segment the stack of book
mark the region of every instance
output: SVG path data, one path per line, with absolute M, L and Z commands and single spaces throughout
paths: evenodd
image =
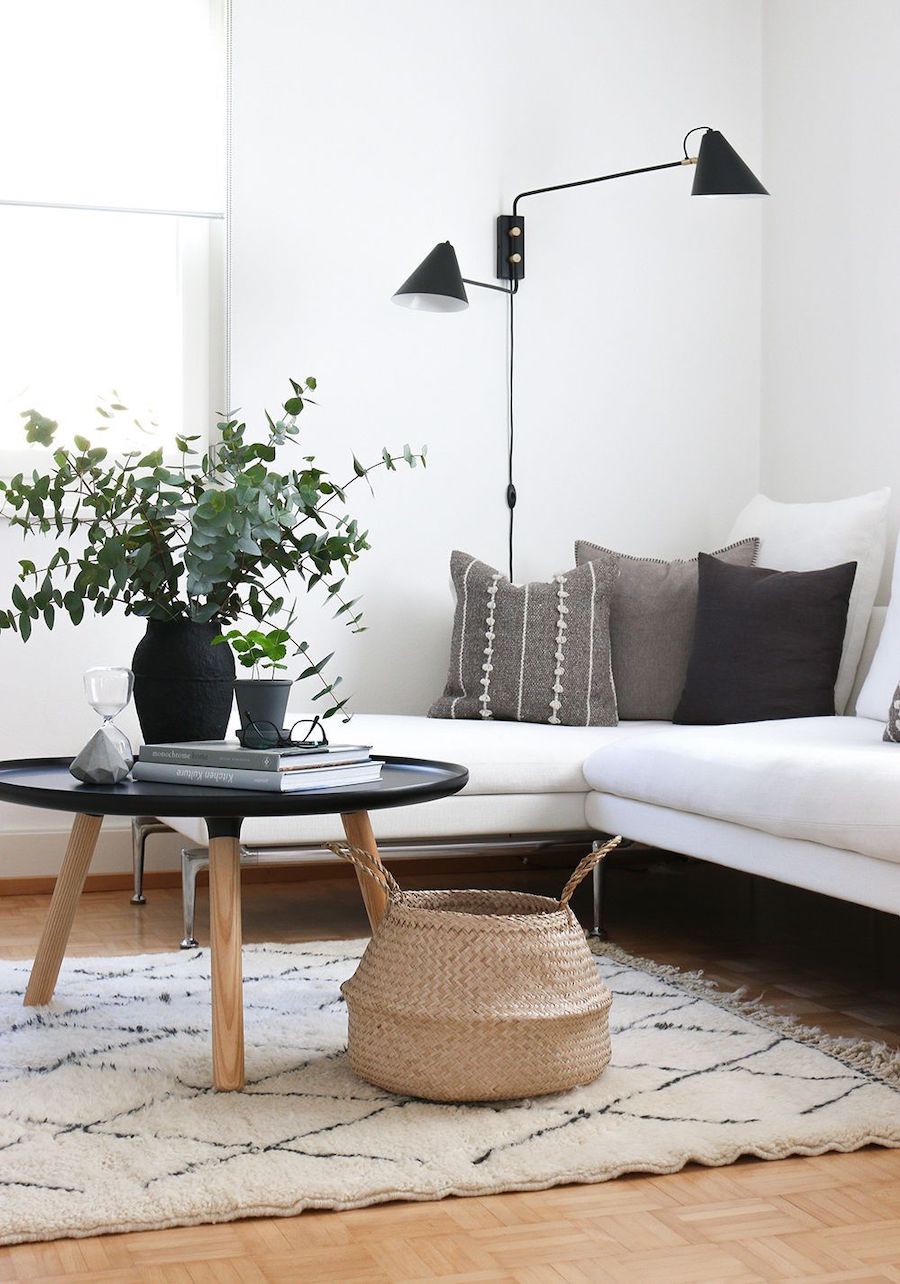
M 382 762 L 370 758 L 371 746 L 351 745 L 320 745 L 265 749 L 244 748 L 236 741 L 197 741 L 143 745 L 131 773 L 135 780 L 158 783 L 194 785 L 289 793 L 372 783 L 380 778 Z

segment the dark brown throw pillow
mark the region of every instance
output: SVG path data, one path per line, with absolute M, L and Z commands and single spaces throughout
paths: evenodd
M 855 561 L 811 572 L 778 571 L 765 568 L 733 566 L 700 553 L 697 619 L 685 687 L 674 718 L 674 723 L 711 725 L 835 714 L 834 687 L 842 651 L 849 599 L 856 571 Z

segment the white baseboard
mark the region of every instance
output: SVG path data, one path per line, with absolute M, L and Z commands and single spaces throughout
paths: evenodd
M 63 824 L 57 827 L 44 829 L 5 830 L 0 835 L 0 880 L 8 878 L 31 878 L 56 875 L 61 865 L 68 837 L 68 826 Z M 119 818 L 107 818 L 102 827 L 90 869 L 90 874 L 130 874 L 132 870 L 132 851 L 130 823 Z M 178 834 L 158 834 L 147 837 L 145 862 L 147 870 L 180 870 L 180 852 L 185 840 Z

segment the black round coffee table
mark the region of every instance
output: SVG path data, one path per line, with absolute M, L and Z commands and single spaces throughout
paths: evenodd
M 466 785 L 469 772 L 461 765 L 420 759 L 377 756 L 384 764 L 381 779 L 373 784 L 288 794 L 131 781 L 115 785 L 82 785 L 67 772 L 71 758 L 43 758 L 0 762 L 0 801 L 76 814 L 25 994 L 25 1005 L 44 1004 L 51 999 L 104 815 L 154 815 L 204 817 L 209 835 L 213 1083 L 220 1090 L 241 1089 L 244 1080 L 239 831 L 244 817 L 340 814 L 347 840 L 380 860 L 368 812 L 423 802 L 456 793 Z M 386 896 L 371 879 L 359 879 L 371 926 L 376 927 L 386 907 Z

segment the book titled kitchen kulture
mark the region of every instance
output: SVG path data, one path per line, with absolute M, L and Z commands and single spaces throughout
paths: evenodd
M 140 781 L 275 792 L 297 792 L 372 783 L 380 778 L 382 762 L 370 758 L 370 746 L 353 745 L 299 746 L 267 750 L 243 748 L 238 742 L 216 741 L 150 744 L 141 747 L 139 757 L 132 770 L 133 779 Z

